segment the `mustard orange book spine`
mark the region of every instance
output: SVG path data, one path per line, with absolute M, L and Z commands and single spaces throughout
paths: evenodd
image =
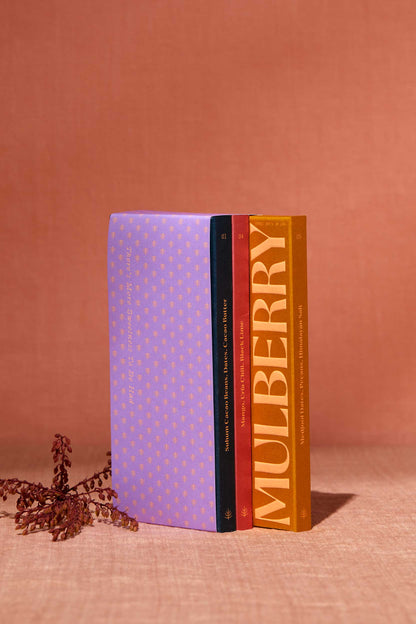
M 251 388 L 253 503 L 253 525 L 303 532 L 311 528 L 309 425 L 308 400 L 308 351 L 306 217 L 251 216 L 250 221 L 250 258 Z

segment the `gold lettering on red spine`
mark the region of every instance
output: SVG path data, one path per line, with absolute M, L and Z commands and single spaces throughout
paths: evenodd
M 287 299 L 288 277 L 288 246 L 285 228 L 278 228 L 279 236 L 272 236 L 276 231 L 275 223 L 258 221 L 250 222 L 251 298 L 251 320 L 252 334 L 251 338 L 253 445 L 253 481 L 254 523 L 263 526 L 274 526 L 288 529 L 291 524 L 293 509 L 290 493 L 292 486 L 292 464 L 289 423 L 289 404 L 290 380 L 288 358 L 288 339 L 289 307 Z

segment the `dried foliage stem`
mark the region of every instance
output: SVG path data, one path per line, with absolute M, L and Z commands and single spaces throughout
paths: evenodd
M 23 535 L 37 530 L 48 530 L 52 535 L 53 541 L 66 539 L 79 534 L 83 526 L 93 524 L 95 516 L 110 520 L 114 524 L 134 531 L 138 531 L 138 522 L 124 511 L 119 510 L 111 501 L 119 496 L 111 487 L 102 487 L 104 481 L 111 477 L 111 453 L 107 453 L 107 465 L 100 471 L 70 487 L 68 483 L 69 479 L 68 470 L 71 466 L 69 456 L 72 450 L 69 438 L 60 434 L 56 434 L 51 451 L 55 465 L 53 481 L 50 487 L 46 487 L 41 483 L 35 483 L 14 478 L 8 479 L 0 479 L 0 496 L 6 501 L 8 496 L 18 494 L 16 505 L 18 511 L 15 515 L 16 529 L 21 530 Z

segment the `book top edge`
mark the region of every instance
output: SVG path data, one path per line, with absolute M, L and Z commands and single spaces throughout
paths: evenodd
M 305 215 L 253 215 L 249 215 L 250 220 L 268 221 L 275 220 L 284 220 L 288 221 L 300 219 L 304 220 L 308 217 Z
M 184 212 L 173 212 L 151 211 L 123 211 L 110 214 L 110 218 L 127 217 L 138 217 L 142 216 L 146 217 L 171 218 L 177 217 L 184 218 L 188 217 L 193 218 L 204 218 L 208 219 L 212 217 L 221 216 L 244 217 L 262 220 L 279 219 L 288 219 L 286 220 L 301 218 L 306 220 L 306 215 L 272 215 L 236 213 L 206 213 Z
M 210 218 L 214 216 L 231 216 L 220 213 L 204 213 L 182 212 L 166 212 L 144 211 L 123 211 L 125 212 L 112 213 L 109 218 L 120 217 L 155 217 L 170 218 L 179 217 L 184 218 L 188 217 L 193 218 Z

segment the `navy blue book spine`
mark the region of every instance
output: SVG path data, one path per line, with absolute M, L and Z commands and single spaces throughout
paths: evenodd
M 232 221 L 230 215 L 212 216 L 210 229 L 211 251 L 211 292 L 212 314 L 213 354 L 214 405 L 216 474 L 216 498 L 217 532 L 236 531 L 235 467 L 234 428 L 233 373 L 233 330 L 232 326 L 233 312 L 232 265 Z

